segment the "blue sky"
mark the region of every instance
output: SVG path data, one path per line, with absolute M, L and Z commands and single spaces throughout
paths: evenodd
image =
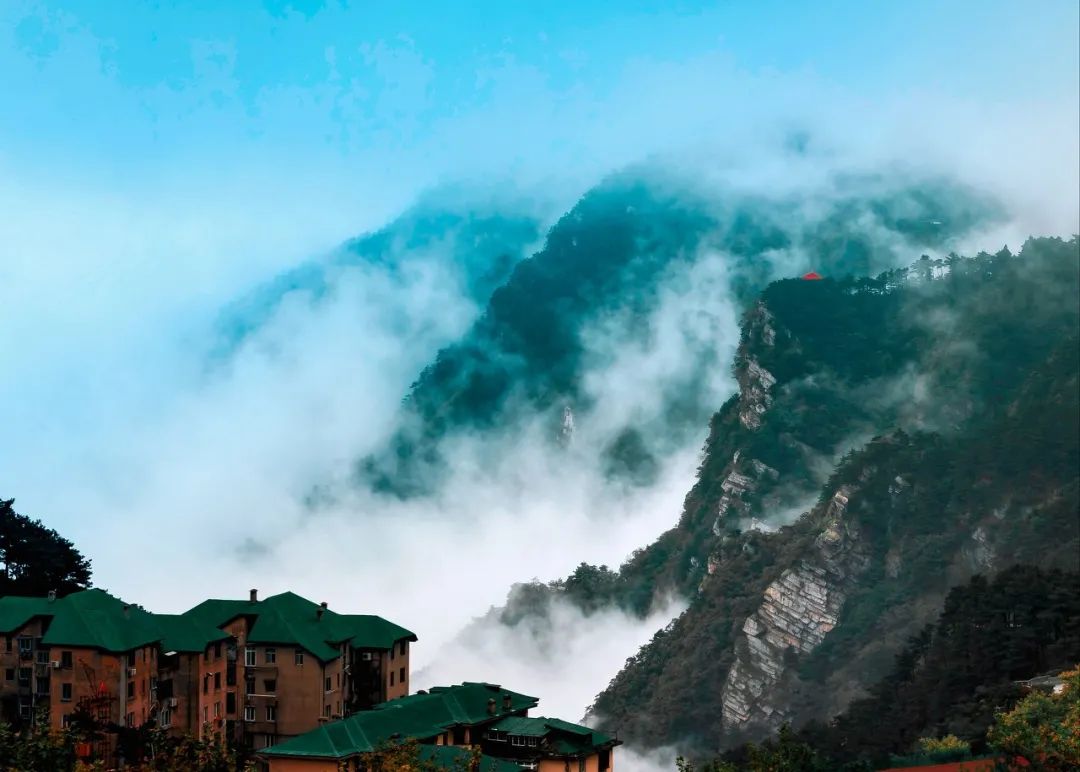
M 734 2 L 467 2 L 455 4 L 403 2 L 126 2 L 94 0 L 43 2 L 12 0 L 0 8 L 0 66 L 5 106 L 0 113 L 0 159 L 63 179 L 88 177 L 123 190 L 142 190 L 158 181 L 180 186 L 197 174 L 212 178 L 215 170 L 257 176 L 261 184 L 282 184 L 273 167 L 296 174 L 387 181 L 409 189 L 441 173 L 457 173 L 493 162 L 501 168 L 542 167 L 553 161 L 585 163 L 606 145 L 605 133 L 618 130 L 627 94 L 652 71 L 678 77 L 682 68 L 726 96 L 724 84 L 740 77 L 805 79 L 855 98 L 871 100 L 925 90 L 943 96 L 1003 101 L 1059 97 L 1077 89 L 1077 4 L 1070 2 Z M 640 142 L 674 130 L 672 124 L 710 123 L 705 111 L 688 104 L 679 114 L 649 115 L 652 131 L 628 127 Z M 733 99 L 727 110 L 747 108 Z
M 365 309 L 336 309 L 337 317 L 281 321 L 278 344 L 296 367 L 252 356 L 220 383 L 201 380 L 203 337 L 221 306 L 276 273 L 390 218 L 427 187 L 459 179 L 478 186 L 507 181 L 563 204 L 607 172 L 657 153 L 679 154 L 704 168 L 723 158 L 766 169 L 762 178 L 788 182 L 804 172 L 771 163 L 768 147 L 792 128 L 808 128 L 832 152 L 864 165 L 901 162 L 934 166 L 1002 196 L 1014 207 L 1018 234 L 1077 229 L 1080 62 L 1076 0 L 937 2 L 634 2 L 338 2 L 6 0 L 0 4 L 0 361 L 0 494 L 74 538 L 96 561 L 100 581 L 123 592 L 182 606 L 140 578 L 161 554 L 126 537 L 147 515 L 173 522 L 200 513 L 226 523 L 230 513 L 273 512 L 293 491 L 273 487 L 294 472 L 300 484 L 354 452 L 348 432 L 396 403 L 424 357 L 374 333 L 359 354 L 349 343 L 374 317 Z M 474 311 L 428 287 L 392 300 L 421 319 L 436 304 L 448 335 Z M 394 372 L 342 370 L 341 362 L 360 355 L 401 359 Z M 319 576 L 298 575 L 296 583 L 318 586 Z

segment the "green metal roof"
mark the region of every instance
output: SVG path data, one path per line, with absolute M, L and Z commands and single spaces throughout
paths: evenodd
M 514 735 L 540 737 L 546 736 L 550 731 L 546 723 L 539 719 L 526 717 L 512 716 L 503 719 L 491 725 L 489 729 L 501 731 Z
M 43 638 L 43 644 L 49 646 L 87 647 L 115 653 L 120 653 L 160 641 L 165 651 L 201 652 L 208 643 L 228 637 L 222 631 L 176 615 L 154 615 L 136 605 L 127 603 L 99 589 L 88 589 L 50 601 L 46 598 L 8 596 L 0 598 L 0 632 L 12 633 L 35 617 L 48 617 L 49 623 Z
M 470 752 L 468 748 L 461 746 L 441 746 L 424 744 L 419 747 L 419 755 L 421 760 L 427 762 L 433 762 L 437 768 L 448 770 L 461 770 L 466 768 L 463 763 L 469 756 Z M 506 760 L 480 755 L 478 772 L 521 772 L 522 767 L 516 763 Z
M 511 716 L 494 723 L 488 728 L 514 735 L 543 738 L 543 743 L 547 750 L 557 755 L 576 756 L 590 754 L 600 749 L 619 744 L 618 740 L 587 727 L 558 719 L 543 717 L 528 717 Z
M 204 623 L 219 627 L 240 616 L 250 616 L 256 618 L 247 640 L 253 644 L 276 644 L 297 646 L 303 648 L 322 661 L 329 661 L 340 655 L 339 645 L 347 641 L 353 647 L 388 650 L 399 640 L 417 641 L 415 634 L 378 616 L 370 615 L 342 615 L 327 609 L 320 614 L 320 605 L 291 592 L 285 592 L 259 601 L 227 600 L 213 599 L 205 601 L 183 615 Z
M 493 716 L 488 711 L 489 700 L 495 699 L 495 718 L 505 717 L 515 712 L 533 707 L 539 702 L 536 698 L 503 689 L 498 685 L 475 682 L 466 682 L 456 686 L 436 687 L 425 693 L 420 693 L 378 704 L 372 710 L 360 712 L 341 720 L 327 723 L 314 730 L 263 750 L 261 754 L 269 756 L 295 756 L 325 758 L 342 758 L 373 751 L 385 742 L 400 738 L 430 740 L 457 725 L 473 725 L 492 720 Z M 504 700 L 509 695 L 510 707 L 504 708 Z
M 12 596 L 0 597 L 0 633 L 11 633 L 21 628 L 34 617 L 51 615 L 57 601 L 50 602 L 47 598 Z
M 210 643 L 228 639 L 229 635 L 218 628 L 181 615 L 154 614 L 153 618 L 162 636 L 162 648 L 164 652 L 203 652 Z

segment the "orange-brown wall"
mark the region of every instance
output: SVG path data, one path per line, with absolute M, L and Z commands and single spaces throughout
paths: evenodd
M 39 666 L 36 660 L 37 651 L 32 652 L 30 659 L 19 659 L 18 638 L 23 637 L 38 639 L 43 636 L 46 625 L 43 619 L 33 619 L 19 629 L 6 636 L 0 643 L 0 696 L 11 698 L 14 715 L 6 715 L 2 717 L 12 721 L 18 720 L 18 697 L 21 695 L 31 702 L 32 708 L 48 702 L 49 694 L 37 695 L 37 677 L 50 677 L 49 665 Z M 29 688 L 19 689 L 19 673 L 22 668 L 29 669 Z M 11 680 L 6 678 L 8 670 L 13 671 Z
M 410 646 L 408 641 L 401 641 L 396 643 L 390 652 L 382 654 L 384 685 L 388 700 L 408 695 L 410 672 L 409 662 Z M 404 679 L 400 678 L 404 669 Z M 391 684 L 391 675 L 393 675 L 393 684 Z M 400 653 L 404 647 L 404 654 Z
M 269 764 L 269 772 L 338 772 L 339 768 L 338 763 L 332 760 L 312 759 L 270 759 Z
M 158 675 L 159 681 L 172 680 L 172 696 L 175 700 L 175 706 L 169 706 L 166 698 L 158 696 L 162 709 L 168 709 L 170 722 L 165 728 L 170 735 L 177 737 L 190 734 L 198 735 L 200 726 L 199 707 L 200 672 L 201 654 L 183 652 L 175 655 L 175 660 L 159 659 Z M 166 662 L 175 663 L 166 667 Z
M 152 690 L 153 681 L 157 676 L 157 647 L 155 643 L 124 654 L 113 654 L 85 648 L 58 646 L 52 647 L 49 654 L 50 661 L 63 661 L 65 652 L 71 652 L 72 667 L 51 668 L 50 693 L 50 723 L 55 728 L 62 728 L 65 716 L 70 715 L 84 698 L 91 698 L 103 692 L 111 697 L 110 720 L 123 724 L 129 720 L 136 727 L 150 720 L 154 697 Z M 71 699 L 63 699 L 63 684 L 71 685 Z M 129 674 L 133 667 L 134 675 Z
M 548 760 L 542 760 L 538 763 L 537 772 L 578 772 L 579 768 L 579 764 L 578 760 L 567 761 L 563 759 L 554 760 L 550 759 Z M 586 758 L 585 772 L 598 772 L 599 768 L 599 754 L 594 754 Z M 612 751 L 611 758 L 609 765 L 608 770 L 613 772 L 614 768 L 614 751 Z

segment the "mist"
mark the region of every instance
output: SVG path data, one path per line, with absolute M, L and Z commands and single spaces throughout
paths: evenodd
M 580 333 L 590 362 L 581 384 L 593 408 L 575 415 L 575 435 L 567 447 L 552 442 L 553 415 L 533 414 L 490 433 L 456 435 L 448 441 L 449 477 L 434 495 L 402 502 L 354 485 L 355 463 L 393 436 L 407 390 L 440 349 L 460 338 L 484 311 L 456 260 L 463 245 L 448 239 L 415 255 L 405 240 L 393 247 L 407 265 L 327 261 L 347 239 L 386 226 L 429 191 L 452 189 L 460 212 L 498 206 L 536 221 L 541 234 L 591 186 L 632 163 L 664 169 L 694 197 L 734 189 L 771 199 L 798 196 L 814 202 L 791 216 L 808 220 L 832 201 L 837 175 L 939 176 L 960 181 L 1000 202 L 1007 216 L 947 246 L 965 252 L 1019 245 L 1029 234 L 1067 235 L 1080 229 L 1080 116 L 1074 70 L 1035 90 L 1027 87 L 1074 60 L 1072 47 L 1049 63 L 1031 62 L 1032 41 L 1011 49 L 1020 76 L 990 84 L 959 79 L 941 52 L 939 84 L 913 62 L 865 83 L 790 63 L 770 64 L 716 40 L 687 53 L 644 51 L 619 58 L 611 80 L 562 83 L 537 64 L 495 52 L 455 82 L 484 82 L 483 97 L 431 115 L 437 66 L 411 38 L 366 48 L 388 101 L 377 125 L 349 110 L 365 102 L 362 87 L 328 76 L 312 88 L 264 86 L 247 103 L 226 86 L 241 75 L 226 67 L 214 97 L 199 80 L 169 88 L 131 88 L 98 60 L 97 35 L 75 24 L 60 35 L 59 55 L 80 66 L 85 90 L 103 89 L 144 155 L 128 159 L 122 147 L 101 147 L 103 128 L 63 154 L 68 166 L 20 135 L 0 146 L 0 280 L 6 291 L 0 310 L 0 426 L 0 494 L 69 538 L 93 561 L 95 585 L 159 612 L 179 612 L 206 598 L 292 590 L 341 612 L 381 614 L 415 632 L 413 688 L 467 679 L 493 681 L 540 698 L 539 713 L 577 721 L 625 660 L 684 608 L 683 599 L 665 599 L 643 620 L 610 610 L 589 616 L 557 603 L 545 626 L 504 627 L 490 615 L 516 582 L 558 580 L 582 562 L 615 566 L 676 523 L 697 467 L 708 423 L 673 443 L 655 437 L 660 467 L 648 487 L 628 487 L 605 476 L 599 452 L 629 421 L 647 430 L 661 419 L 665 388 L 694 382 L 699 403 L 717 409 L 735 388 L 730 368 L 741 309 L 731 289 L 731 255 L 705 238 L 692 258 L 667 270 L 646 319 L 603 316 Z M 233 307 L 288 271 L 313 261 L 326 267 L 327 293 L 294 288 L 220 358 L 221 322 Z M 767 256 L 772 277 L 811 267 L 795 248 Z M 674 750 L 619 760 L 628 771 L 671 768 Z M 14 70 L 29 85 L 65 64 L 59 60 Z M 915 373 L 886 398 L 903 400 L 925 388 Z M 974 31 L 992 52 L 1011 35 Z M 918 258 L 904 244 L 892 243 L 897 266 Z M 164 105 L 179 94 L 187 106 L 172 123 Z M 206 126 L 206 134 L 181 145 L 176 137 Z M 540 246 L 528 242 L 511 257 L 521 261 Z M 804 510 L 797 506 L 776 516 L 785 523 Z M 345 47 L 326 65 L 343 68 Z

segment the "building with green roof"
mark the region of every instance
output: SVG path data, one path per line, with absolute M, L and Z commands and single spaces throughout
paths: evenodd
M 209 599 L 180 615 L 187 619 L 225 631 L 230 636 L 223 653 L 215 647 L 204 664 L 204 675 L 214 685 L 224 681 L 225 698 L 219 707 L 217 699 L 209 703 L 204 721 L 213 725 L 216 714 L 220 728 L 256 750 L 311 730 L 322 721 L 334 720 L 408 694 L 410 644 L 418 640 L 414 633 L 377 615 L 340 613 L 288 591 L 261 600 L 253 589 L 247 600 Z
M 322 723 L 409 693 L 409 645 L 418 639 L 412 632 L 376 615 L 339 613 L 288 591 L 259 601 L 254 590 L 247 600 L 210 599 L 181 614 L 155 614 L 95 588 L 60 597 L 0 597 L 0 633 L 7 641 L 0 654 L 0 709 L 7 720 L 29 719 L 40 705 L 48 704 L 52 723 L 60 729 L 79 706 L 89 709 L 104 724 L 137 726 L 152 721 L 176 734 L 223 734 L 257 749 L 318 727 Z
M 545 769 L 562 772 L 566 769 L 604 772 L 612 767 L 612 750 L 620 741 L 591 729 L 557 719 L 528 717 L 529 710 L 538 706 L 538 699 L 483 682 L 466 682 L 459 685 L 435 688 L 376 706 L 371 710 L 329 723 L 289 741 L 266 748 L 259 755 L 268 765 L 271 772 L 318 772 L 340 768 L 361 769 L 366 758 L 391 744 L 411 739 L 431 747 L 478 747 L 485 758 L 498 762 L 498 770 Z
M 59 597 L 0 597 L 0 633 L 6 641 L 0 655 L 4 678 L 0 683 L 0 714 L 12 724 L 32 719 L 38 709 L 46 706 L 54 729 L 64 727 L 78 708 L 87 709 L 103 723 L 136 725 L 170 715 L 173 707 L 180 708 L 183 700 L 172 697 L 196 692 L 190 659 L 197 661 L 209 644 L 229 638 L 224 631 L 178 615 L 155 615 L 99 589 L 90 589 Z M 164 722 L 178 733 L 196 728 L 190 721 Z M 185 703 L 190 718 L 195 712 Z

